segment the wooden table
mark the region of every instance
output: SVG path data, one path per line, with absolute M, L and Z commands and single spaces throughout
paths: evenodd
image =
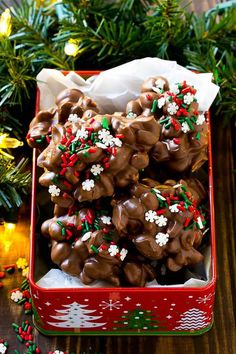
M 236 349 L 234 325 L 234 312 L 235 302 L 232 298 L 235 294 L 235 284 L 236 270 L 234 254 L 235 246 L 234 236 L 236 232 L 235 198 L 236 194 L 233 170 L 233 158 L 232 151 L 236 149 L 232 145 L 233 129 L 229 126 L 224 128 L 221 123 L 212 117 L 213 158 L 214 162 L 215 201 L 216 223 L 217 253 L 218 277 L 215 310 L 215 322 L 213 328 L 207 333 L 198 337 L 92 337 L 46 337 L 40 334 L 35 329 L 35 341 L 40 347 L 43 354 L 47 354 L 51 350 L 60 349 L 69 353 L 104 354 L 143 353 L 147 352 L 155 354 L 172 353 L 180 354 L 184 353 L 191 354 L 195 353 L 214 354 L 236 354 Z M 19 286 L 22 280 L 21 273 L 17 271 L 3 279 L 4 286 L 0 291 L 0 336 L 8 341 L 10 345 L 9 353 L 13 353 L 16 348 L 23 354 L 25 347 L 19 343 L 11 327 L 12 322 L 20 323 L 24 317 L 22 307 L 9 300 L 9 290 Z M 28 256 L 29 248 L 29 214 L 27 220 L 20 220 L 14 232 L 3 233 L 3 227 L 0 227 L 0 265 L 15 263 L 18 257 Z

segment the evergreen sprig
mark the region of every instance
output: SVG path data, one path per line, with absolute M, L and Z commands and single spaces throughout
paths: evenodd
M 23 158 L 17 165 L 13 162 L 5 157 L 0 155 L 0 211 L 2 208 L 6 211 L 13 210 L 11 209 L 17 208 L 22 204 L 22 200 L 21 195 L 23 194 L 27 194 L 31 178 L 30 171 L 25 171 L 28 160 Z

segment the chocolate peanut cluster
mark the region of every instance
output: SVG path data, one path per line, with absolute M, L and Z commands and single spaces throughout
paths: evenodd
M 88 285 L 98 280 L 103 280 L 114 286 L 144 286 L 148 282 L 158 279 L 158 273 L 162 265 L 171 272 L 193 267 L 203 261 L 203 256 L 199 250 L 206 228 L 206 215 L 203 206 L 207 194 L 198 179 L 188 178 L 177 180 L 169 179 L 162 183 L 149 178 L 148 168 L 153 167 L 157 176 L 164 166 L 170 171 L 186 174 L 199 168 L 206 159 L 207 141 L 208 137 L 206 118 L 203 112 L 199 112 L 196 97 L 196 90 L 185 82 L 171 86 L 165 78 L 161 76 L 147 79 L 142 85 L 140 97 L 128 103 L 125 112 L 117 112 L 113 114 L 100 114 L 96 103 L 77 89 L 64 90 L 57 98 L 55 107 L 47 111 L 39 112 L 31 123 L 27 139 L 30 146 L 39 148 L 38 166 L 44 169 L 39 179 L 41 185 L 48 188 L 54 206 L 54 216 L 42 224 L 42 234 L 50 239 L 52 261 L 66 273 L 79 277 L 84 284 Z

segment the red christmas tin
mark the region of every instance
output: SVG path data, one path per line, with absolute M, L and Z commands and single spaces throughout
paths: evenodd
M 36 222 L 36 196 L 37 190 L 36 165 L 37 149 L 33 153 L 33 175 L 31 217 L 31 239 L 30 272 L 29 279 L 33 302 L 34 318 L 34 324 L 41 333 L 51 335 L 199 335 L 210 329 L 213 322 L 213 309 L 215 293 L 216 273 L 215 240 L 214 207 L 212 163 L 212 152 L 209 115 L 208 114 L 209 134 L 209 178 L 210 230 L 211 261 L 210 278 L 205 286 L 200 287 L 166 286 L 161 286 L 145 288 L 91 288 L 87 287 L 81 288 L 43 288 L 37 285 L 36 275 L 38 263 L 37 237 L 35 232 Z M 89 76 L 98 72 L 83 72 L 79 75 Z M 36 112 L 39 106 L 39 93 L 38 91 Z

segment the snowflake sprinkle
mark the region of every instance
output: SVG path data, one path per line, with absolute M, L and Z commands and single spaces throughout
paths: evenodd
M 51 195 L 52 197 L 59 196 L 60 194 L 60 189 L 55 185 L 50 185 L 48 191 Z
M 157 218 L 155 222 L 159 227 L 161 227 L 166 226 L 167 222 L 167 218 L 162 215 L 158 216 L 157 217 Z
M 110 130 L 103 129 L 99 131 L 98 134 L 98 138 L 104 142 L 104 140 L 106 141 L 108 137 L 112 136 L 111 135 L 109 131 Z
M 0 352 L 1 354 L 5 354 L 7 350 L 7 346 L 4 345 L 4 343 L 0 343 Z
M 205 118 L 204 114 L 200 114 L 197 119 L 196 123 L 197 125 L 201 125 L 205 122 Z
M 110 256 L 114 256 L 119 253 L 119 248 L 115 245 L 110 245 L 109 249 L 108 247 L 108 251 L 110 255 Z
M 169 211 L 170 209 L 171 213 L 178 213 L 179 212 L 178 205 L 179 204 L 174 204 L 170 206 L 169 207 Z
M 28 278 L 29 272 L 29 267 L 27 267 L 23 269 L 22 272 L 22 276 Z
M 122 262 L 125 258 L 128 252 L 128 250 L 124 248 L 122 248 L 120 252 L 120 258 Z
M 185 133 L 189 132 L 190 130 L 190 129 L 189 125 L 185 122 L 183 122 L 181 126 L 182 127 L 182 131 Z
M 87 191 L 91 191 L 94 187 L 95 185 L 94 180 L 90 179 L 92 180 L 87 179 L 83 182 L 82 183 L 82 189 Z
M 157 215 L 155 211 L 151 210 L 150 210 L 146 212 L 145 215 L 145 220 L 149 222 L 155 222 L 157 218 Z
M 184 97 L 184 103 L 189 105 L 190 104 L 192 103 L 194 99 L 194 95 L 192 95 L 189 91 Z
M 55 354 L 66 354 L 64 352 L 59 350 L 56 350 L 52 353 Z
M 167 110 L 169 114 L 173 115 L 176 114 L 179 108 L 179 106 L 174 102 L 170 102 L 172 103 L 169 103 Z
M 72 123 L 78 123 L 80 119 L 77 114 L 70 114 L 68 118 L 68 121 Z
M 91 169 L 90 170 L 92 174 L 96 176 L 101 174 L 101 172 L 105 169 L 99 164 L 95 164 L 97 165 L 92 165 Z
M 23 295 L 21 291 L 17 290 L 11 293 L 11 301 L 12 299 L 15 303 L 16 302 L 20 301 L 23 297 Z
M 166 234 L 159 232 L 156 236 L 156 242 L 159 246 L 163 247 L 162 246 L 166 245 L 167 241 L 168 243 L 169 238 L 169 234 L 166 233 Z
M 28 267 L 28 263 L 26 259 L 27 258 L 24 258 L 20 257 L 16 262 L 17 268 L 20 269 L 26 269 L 24 268 Z
M 87 139 L 88 137 L 88 131 L 83 127 L 77 131 L 76 135 L 76 139 Z
M 103 215 L 102 217 L 101 215 L 101 220 L 104 224 L 111 225 L 111 218 L 112 217 L 108 216 Z

